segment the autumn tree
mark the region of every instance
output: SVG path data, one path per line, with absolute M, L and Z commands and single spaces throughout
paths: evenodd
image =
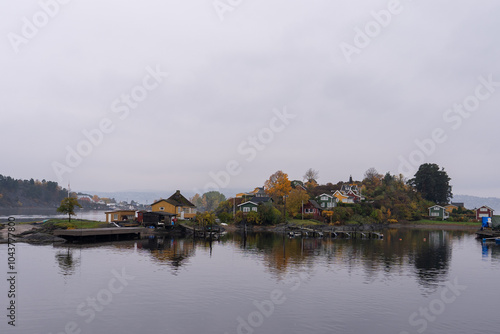
M 283 196 L 288 196 L 292 188 L 290 180 L 288 179 L 288 175 L 280 170 L 270 176 L 270 178 L 264 183 L 265 192 L 276 201 L 277 198 L 283 200 Z
M 300 213 L 301 212 L 302 204 L 306 204 L 309 200 L 309 196 L 305 190 L 297 188 L 293 189 L 292 189 L 286 202 L 287 204 L 287 209 L 289 213 L 290 213 L 292 217 L 296 214 Z
M 64 214 L 68 214 L 68 219 L 70 223 L 71 221 L 71 215 L 75 215 L 74 211 L 75 207 L 83 207 L 78 202 L 76 198 L 72 197 L 66 197 L 61 201 L 61 205 L 57 208 L 57 212 L 59 212 Z

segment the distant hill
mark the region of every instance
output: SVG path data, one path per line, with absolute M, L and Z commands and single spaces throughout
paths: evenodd
M 454 195 L 452 201 L 455 202 L 463 202 L 467 209 L 473 209 L 478 208 L 484 205 L 489 206 L 500 214 L 500 198 L 492 197 L 480 197 L 465 195 Z
M 28 180 L 14 179 L 8 176 L 0 175 L 0 208 L 56 208 L 59 206 L 62 199 L 67 196 L 67 190 L 59 186 L 57 182 L 43 180 L 41 181 L 32 179 Z

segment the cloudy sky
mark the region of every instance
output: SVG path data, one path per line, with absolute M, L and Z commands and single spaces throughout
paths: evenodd
M 199 0 L 95 1 L 42 0 L 38 1 L 3 1 L 0 12 L 1 122 L 0 140 L 1 174 L 14 177 L 54 180 L 78 190 L 109 191 L 203 191 L 212 187 L 247 190 L 260 185 L 275 171 L 284 170 L 291 179 L 301 179 L 308 167 L 319 171 L 319 183 L 361 178 L 368 168 L 411 177 L 421 162 L 434 162 L 445 168 L 452 179 L 454 194 L 500 196 L 498 129 L 500 98 L 500 44 L 498 39 L 500 8 L 498 1 L 441 1 L 421 0 L 381 1 Z

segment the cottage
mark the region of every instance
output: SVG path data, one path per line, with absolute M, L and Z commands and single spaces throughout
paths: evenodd
M 257 212 L 258 212 L 258 206 L 261 204 L 269 203 L 273 200 L 269 197 L 254 197 L 251 199 L 243 203 L 238 205 L 239 210 L 245 213 L 252 212 L 250 211 Z
M 480 220 L 484 217 L 489 217 L 489 218 L 493 217 L 494 210 L 491 208 L 487 206 L 483 206 L 475 210 L 476 212 L 476 219 L 478 220 Z
M 136 215 L 136 211 L 134 210 L 117 210 L 115 211 L 111 211 L 105 212 L 106 216 L 106 222 L 110 223 L 111 222 L 117 222 L 131 220 L 135 220 Z
M 323 211 L 321 207 L 317 202 L 313 200 L 310 200 L 306 203 L 304 203 L 303 208 L 303 214 L 308 215 L 312 215 L 313 219 L 320 220 L 322 216 L 322 211 Z
M 160 225 L 166 226 L 173 225 L 173 220 L 177 214 L 173 214 L 166 212 L 157 212 L 139 211 L 137 219 L 138 221 L 146 226 L 162 226 Z
M 316 201 L 320 207 L 324 210 L 325 209 L 329 209 L 337 206 L 338 198 L 336 198 L 335 193 L 333 196 L 325 193 L 322 194 L 316 197 Z
M 182 195 L 178 189 L 172 196 L 167 199 L 161 199 L 152 204 L 151 205 L 153 212 L 164 212 L 176 215 L 181 219 L 189 219 L 195 217 L 196 213 L 196 206 L 193 204 Z
M 434 205 L 434 206 L 428 208 L 429 210 L 429 216 L 432 218 L 438 218 L 442 220 L 449 218 L 449 214 L 444 207 L 438 205 Z

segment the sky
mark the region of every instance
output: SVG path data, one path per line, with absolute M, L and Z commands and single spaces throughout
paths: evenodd
M 43 0 L 39 1 L 3 1 L 0 5 L 0 87 L 1 119 L 0 174 L 22 179 L 54 180 L 77 191 L 164 191 L 168 194 L 177 189 L 187 192 L 249 190 L 262 185 L 275 171 L 282 170 L 292 179 L 302 179 L 308 167 L 318 171 L 320 184 L 362 179 L 366 170 L 373 167 L 381 174 L 388 172 L 411 178 L 421 163 L 437 163 L 450 175 L 454 194 L 500 197 L 498 129 L 500 97 L 500 46 L 498 42 L 500 2 L 485 0 L 479 5 L 471 1 L 392 0 L 388 1 L 282 0 L 149 0 L 145 1 Z

